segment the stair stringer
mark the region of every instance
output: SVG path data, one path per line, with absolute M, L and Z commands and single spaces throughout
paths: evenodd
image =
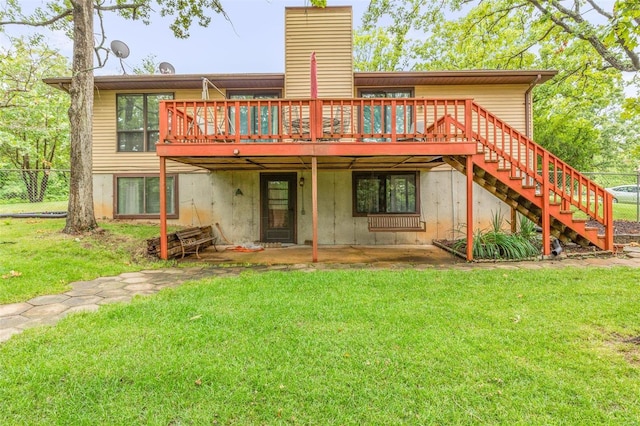
M 538 225 L 542 226 L 542 213 L 543 209 L 541 197 L 535 193 L 535 188 L 516 187 L 508 175 L 508 171 L 498 172 L 486 164 L 494 165 L 491 163 L 485 163 L 483 154 L 474 157 L 473 181 L 505 203 Z M 585 246 L 592 244 L 602 249 L 603 239 L 597 235 L 597 231 L 587 227 L 585 221 L 576 221 L 567 213 L 563 213 L 559 205 L 549 205 L 550 223 L 550 234 L 564 243 L 573 242 Z M 444 156 L 443 160 L 457 170 L 466 175 L 466 162 L 463 156 Z

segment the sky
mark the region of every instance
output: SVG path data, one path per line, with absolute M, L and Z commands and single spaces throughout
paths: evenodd
M 168 62 L 173 65 L 177 74 L 277 72 L 284 72 L 284 10 L 286 6 L 305 6 L 309 4 L 308 0 L 221 0 L 231 22 L 226 21 L 222 15 L 212 14 L 212 21 L 208 28 L 203 28 L 194 23 L 188 39 L 181 40 L 176 38 L 169 28 L 170 20 L 156 16 L 148 26 L 138 21 L 125 20 L 109 14 L 105 26 L 108 47 L 112 40 L 120 40 L 128 46 L 130 53 L 121 65 L 118 59 L 111 56 L 105 68 L 96 71 L 96 75 L 108 75 L 133 74 L 133 67 L 141 67 L 144 58 L 152 57 L 155 63 Z M 354 29 L 360 25 L 361 18 L 368 4 L 368 0 L 327 0 L 328 6 L 352 5 Z M 64 34 L 48 34 L 48 43 L 70 58 L 72 43 Z M 34 8 L 43 4 L 44 0 L 25 0 L 20 3 L 26 8 Z M 9 33 L 23 30 L 15 27 L 8 29 Z

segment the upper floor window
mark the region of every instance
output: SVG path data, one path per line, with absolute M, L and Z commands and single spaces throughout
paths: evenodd
M 155 93 L 151 94 L 117 94 L 117 128 L 118 146 L 117 150 L 120 152 L 135 152 L 156 151 L 155 146 L 159 138 L 159 100 L 173 99 L 174 95 L 170 93 Z
M 278 123 L 279 115 L 278 106 L 274 105 L 270 108 L 266 105 L 261 106 L 250 106 L 252 107 L 242 106 L 239 109 L 239 120 L 240 126 L 239 133 L 244 135 L 273 134 L 278 133 Z M 280 91 L 250 91 L 246 92 L 229 92 L 229 98 L 237 100 L 262 100 L 275 99 L 280 97 Z M 235 110 L 230 110 L 229 115 L 231 123 L 235 123 Z M 255 141 L 268 141 L 259 139 Z
M 383 106 L 364 106 L 363 119 L 361 125 L 363 133 L 391 133 L 392 127 L 392 109 L 390 105 Z M 364 89 L 360 91 L 360 97 L 365 98 L 408 98 L 412 97 L 413 93 L 411 89 Z M 411 107 L 397 106 L 395 113 L 396 117 L 395 130 L 399 133 L 406 133 L 410 131 L 412 114 Z
M 378 172 L 353 172 L 353 184 L 354 216 L 364 216 L 368 214 L 419 213 L 418 172 L 393 172 L 382 171 Z

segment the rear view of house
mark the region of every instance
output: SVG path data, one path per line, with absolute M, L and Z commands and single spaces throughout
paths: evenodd
M 471 243 L 474 229 L 486 227 L 496 213 L 518 211 L 540 225 L 547 240 L 551 236 L 610 249 L 613 243 L 610 194 L 533 142 L 531 94 L 534 87 L 552 78 L 556 72 L 543 70 L 513 71 L 353 72 L 352 19 L 351 7 L 301 7 L 285 9 L 285 72 L 281 74 L 129 75 L 96 77 L 93 160 L 95 210 L 97 217 L 158 220 L 165 239 L 167 223 L 186 225 L 219 224 L 230 240 L 312 244 L 315 261 L 318 245 L 365 245 L 430 244 L 434 238 L 449 238 L 461 231 Z M 579 211 L 605 225 L 606 233 L 601 237 L 573 212 Z M 46 80 L 55 86 L 70 84 L 67 77 Z

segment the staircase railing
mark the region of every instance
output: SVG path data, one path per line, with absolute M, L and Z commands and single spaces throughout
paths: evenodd
M 547 197 L 549 204 L 559 204 L 561 210 L 574 210 L 582 212 L 586 217 L 596 221 L 605 227 L 605 246 L 609 249 L 613 249 L 613 196 L 603 188 L 515 129 L 479 105 L 474 102 L 471 107 L 471 122 L 465 124 L 472 126 L 471 136 L 483 147 L 487 149 L 486 160 L 497 161 L 500 168 L 510 170 L 511 176 L 521 178 L 524 187 L 532 187 L 543 197 Z

